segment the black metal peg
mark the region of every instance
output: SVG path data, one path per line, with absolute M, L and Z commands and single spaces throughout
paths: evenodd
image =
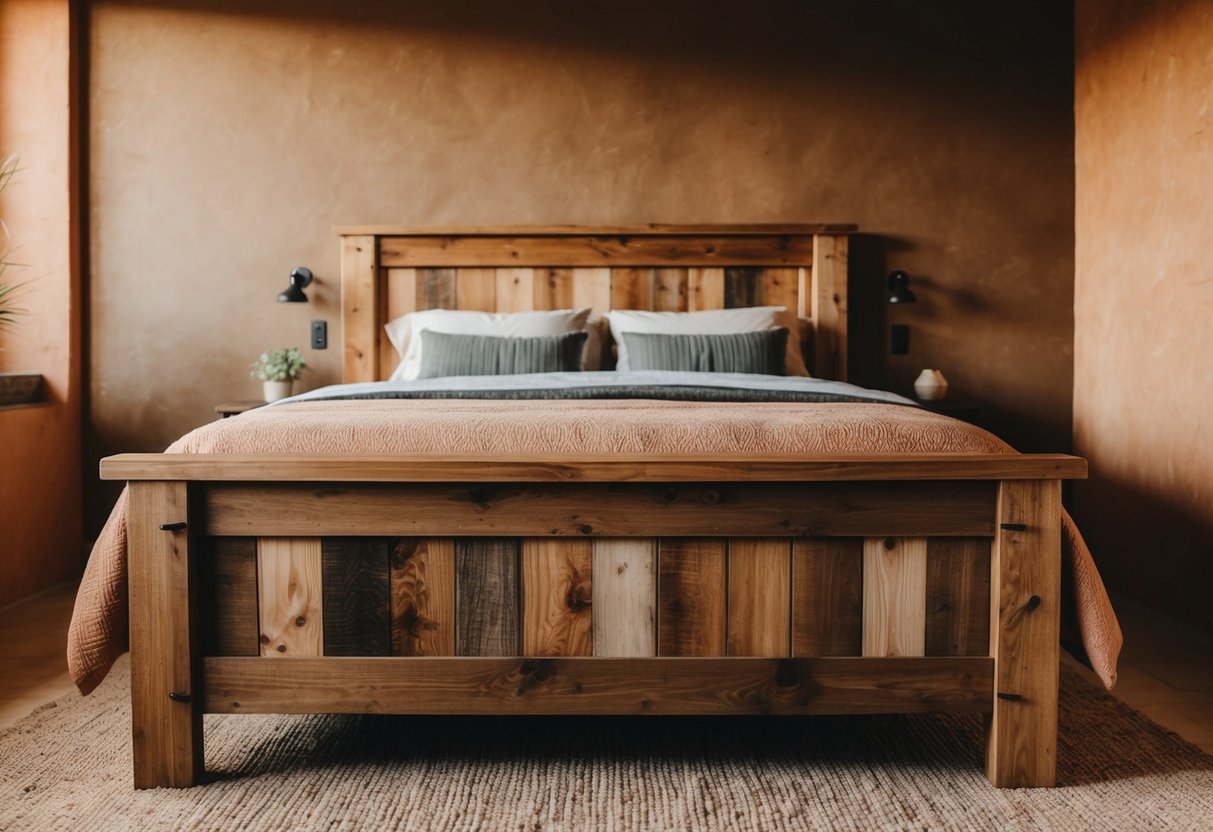
M 162 531 L 175 531 L 185 529 L 188 524 L 184 521 L 180 521 L 176 522 L 159 524 L 159 529 Z
M 1025 611 L 1031 612 L 1038 608 L 1042 602 L 1040 596 L 1036 595 L 1032 595 L 1027 601 L 1024 606 Z
M 168 698 L 174 702 L 185 703 L 190 703 L 192 698 L 190 694 L 173 691 L 168 692 Z
M 1021 532 L 1027 530 L 1027 525 L 1020 523 L 1002 523 L 1000 525 L 1001 529 L 1009 531 L 1017 531 Z
M 997 692 L 997 698 L 1009 701 L 1020 701 L 1024 698 L 1020 694 L 1005 692 Z

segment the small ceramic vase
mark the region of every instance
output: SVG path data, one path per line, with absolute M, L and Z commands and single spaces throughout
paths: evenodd
M 917 396 L 920 400 L 927 401 L 941 400 L 945 398 L 948 388 L 948 382 L 940 371 L 936 369 L 923 369 L 913 384 Z
M 293 380 L 289 379 L 284 381 L 263 381 L 263 397 L 266 402 L 272 402 L 291 396 L 293 385 Z

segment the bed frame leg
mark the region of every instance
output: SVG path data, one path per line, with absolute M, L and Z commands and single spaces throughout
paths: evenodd
M 199 685 L 194 537 L 190 522 L 186 483 L 147 481 L 129 483 L 128 542 L 134 784 L 136 788 L 181 787 L 196 785 L 203 771 L 202 716 Z
M 992 553 L 990 654 L 995 660 L 994 706 L 986 724 L 986 774 L 996 787 L 1050 787 L 1055 785 L 1060 644 L 1060 482 L 1056 480 L 1003 481 L 998 489 L 997 528 Z

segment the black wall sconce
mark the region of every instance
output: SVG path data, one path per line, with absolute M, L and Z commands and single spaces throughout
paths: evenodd
M 303 290 L 313 282 L 313 273 L 307 267 L 296 267 L 290 274 L 290 286 L 276 297 L 278 302 L 307 303 L 308 298 Z
M 908 273 L 902 270 L 895 270 L 888 275 L 889 304 L 907 304 L 916 302 L 916 296 L 909 288 L 910 277 Z M 890 328 L 890 352 L 895 355 L 904 355 L 909 353 L 909 326 L 902 324 L 893 324 Z

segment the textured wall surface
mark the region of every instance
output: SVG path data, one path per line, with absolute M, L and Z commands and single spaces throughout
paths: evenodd
M 1213 629 L 1213 432 L 1210 428 L 1213 409 L 1213 189 L 1213 5 L 1195 0 L 1081 0 L 1076 13 L 1076 259 L 1074 437 L 1076 451 L 1090 458 L 1091 480 L 1076 487 L 1076 511 L 1109 583 L 1121 592 L 1178 617 Z
M 81 467 L 78 302 L 71 267 L 71 204 L 69 200 L 69 21 L 67 0 L 0 0 L 0 157 L 12 153 L 20 156 L 20 169 L 0 201 L 0 215 L 10 231 L 11 260 L 24 266 L 9 272 L 5 279 L 24 283 L 19 305 L 28 311 L 16 329 L 0 335 L 0 371 L 43 373 L 49 405 L 0 410 L 0 605 L 68 579 L 78 571 L 81 545 Z
M 762 0 L 728 15 L 705 14 L 702 3 L 625 1 L 611 4 L 389 2 L 96 2 L 93 16 L 91 95 L 92 453 L 157 449 L 208 418 L 216 400 L 258 396 L 246 366 L 263 348 L 306 343 L 309 318 L 327 318 L 334 342 L 339 335 L 337 245 L 330 226 L 354 223 L 579 223 L 817 221 L 857 222 L 866 234 L 854 245 L 852 298 L 859 315 L 858 380 L 907 391 L 921 367 L 942 367 L 957 393 L 983 402 L 996 429 L 1024 450 L 1063 450 L 1069 446 L 1072 367 L 1072 32 L 1069 8 L 1054 2 L 1005 4 L 880 2 L 830 3 Z M 879 343 L 890 310 L 878 301 L 886 272 L 899 266 L 912 272 L 920 303 L 893 312 L 913 329 L 910 356 L 888 357 Z M 280 306 L 273 301 L 295 265 L 309 265 L 319 277 L 312 305 Z M 338 379 L 340 351 L 307 352 L 311 387 Z

